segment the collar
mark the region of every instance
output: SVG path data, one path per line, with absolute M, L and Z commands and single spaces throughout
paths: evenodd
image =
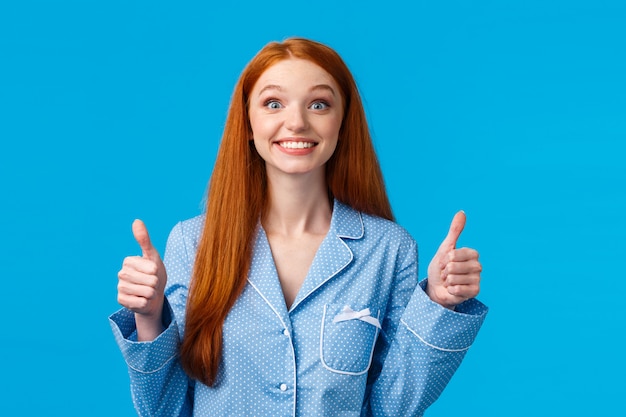
M 289 311 L 294 311 L 304 300 L 311 296 L 329 280 L 338 274 L 353 261 L 353 253 L 342 239 L 361 239 L 364 235 L 363 221 L 360 213 L 335 199 L 329 231 L 318 249 L 308 273 Z M 278 276 L 266 233 L 259 224 L 254 247 L 254 253 L 248 277 L 248 281 L 290 331 L 290 322 Z
M 362 238 L 364 234 L 364 230 L 363 221 L 360 213 L 349 206 L 335 199 L 334 204 L 329 233 L 332 233 L 341 238 L 356 239 Z

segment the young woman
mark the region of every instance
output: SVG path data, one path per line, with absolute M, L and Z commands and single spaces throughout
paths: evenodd
M 418 284 L 417 248 L 414 239 L 394 221 L 355 82 L 339 55 L 327 46 L 306 39 L 292 39 L 267 45 L 249 62 L 236 86 L 210 184 L 206 213 L 175 225 L 168 240 L 163 263 L 151 243 L 144 223 L 136 220 L 132 229 L 144 256 L 126 258 L 119 273 L 118 300 L 124 308 L 110 317 L 114 334 L 128 365 L 135 408 L 143 416 L 419 416 L 441 393 L 473 341 L 488 309 L 473 297 L 478 294 L 481 268 L 476 250 L 455 247 L 466 220 L 462 211 L 455 216 L 448 234 L 428 268 L 428 279 Z

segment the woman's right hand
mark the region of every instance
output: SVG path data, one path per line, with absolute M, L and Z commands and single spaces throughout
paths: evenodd
M 142 256 L 130 256 L 125 258 L 121 269 L 118 274 L 118 303 L 135 313 L 138 341 L 152 341 L 163 331 L 162 315 L 164 300 L 164 290 L 167 279 L 166 269 L 158 252 L 151 243 L 145 224 L 140 220 L 135 220 L 132 225 L 133 234 L 142 251 Z

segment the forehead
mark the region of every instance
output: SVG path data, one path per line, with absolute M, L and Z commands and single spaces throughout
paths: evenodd
M 305 59 L 293 58 L 289 58 L 278 62 L 266 69 L 261 75 L 254 86 L 253 90 L 258 90 L 268 84 L 280 86 L 307 86 L 321 84 L 329 84 L 333 89 L 337 90 L 337 86 L 335 80 L 326 70 L 314 63 Z

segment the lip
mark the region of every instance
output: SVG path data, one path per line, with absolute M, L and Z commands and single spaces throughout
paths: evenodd
M 312 153 L 319 142 L 310 139 L 302 138 L 294 138 L 290 137 L 288 138 L 283 138 L 275 141 L 274 144 L 281 152 L 290 155 L 300 156 L 301 155 L 306 155 Z M 281 145 L 288 142 L 297 143 L 312 144 L 312 146 L 306 147 L 291 147 L 289 148 Z

